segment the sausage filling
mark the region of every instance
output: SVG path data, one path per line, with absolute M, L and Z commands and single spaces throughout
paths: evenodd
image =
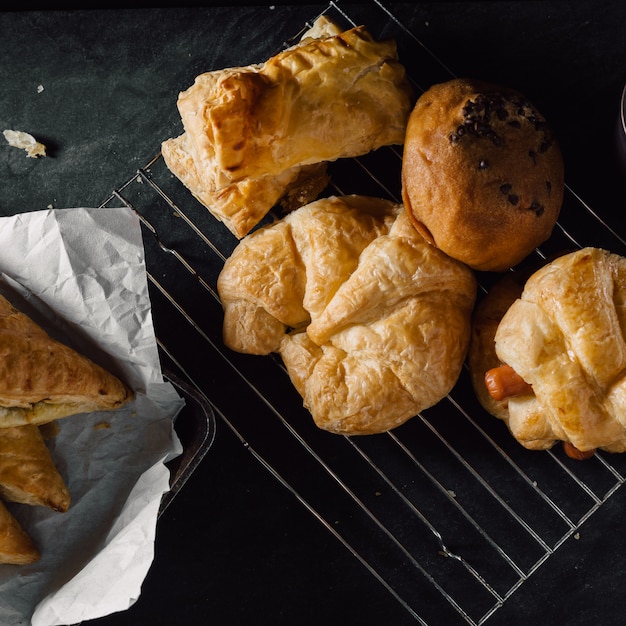
M 502 401 L 515 396 L 528 395 L 533 393 L 532 386 L 528 383 L 509 365 L 504 364 L 488 370 L 485 375 L 485 384 L 488 392 L 493 399 L 497 401 Z M 574 445 L 567 441 L 563 441 L 563 448 L 566 455 L 571 458 L 577 460 L 585 460 L 591 458 L 595 453 L 595 449 L 584 451 L 578 450 Z

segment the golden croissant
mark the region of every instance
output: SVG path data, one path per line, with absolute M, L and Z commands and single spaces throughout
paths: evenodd
M 239 243 L 218 277 L 218 289 L 224 309 L 224 343 L 234 350 L 256 354 L 280 353 L 292 381 L 319 428 L 345 434 L 371 434 L 393 429 L 445 396 L 456 382 L 465 357 L 470 333 L 470 318 L 476 292 L 475 278 L 470 269 L 426 243 L 411 223 L 403 206 L 384 200 L 359 196 L 323 198 L 291 213 L 274 225 L 258 230 Z

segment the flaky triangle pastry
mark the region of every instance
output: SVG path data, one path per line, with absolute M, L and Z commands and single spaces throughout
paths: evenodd
M 59 512 L 64 512 L 68 510 L 71 498 L 66 485 L 55 465 L 38 426 L 28 424 L 23 426 L 0 428 L 0 494 L 4 500 L 18 502 L 34 506 L 44 506 Z
M 2 502 L 0 500 L 0 563 L 22 565 L 35 562 L 40 559 L 40 554 L 30 537 L 24 530 Z
M 42 424 L 73 414 L 118 408 L 132 397 L 132 392 L 116 377 L 86 357 L 48 335 L 42 328 L 26 315 L 16 309 L 8 300 L 0 295 L 0 428 L 30 424 Z

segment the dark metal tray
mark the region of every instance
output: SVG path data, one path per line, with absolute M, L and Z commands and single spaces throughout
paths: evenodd
M 216 431 L 216 422 L 214 413 L 209 401 L 200 391 L 192 387 L 172 373 L 165 371 L 164 376 L 165 380 L 171 383 L 186 403 L 174 420 L 174 427 L 183 447 L 182 454 L 171 461 L 167 464 L 171 474 L 169 491 L 163 496 L 159 511 L 159 516 L 163 513 L 200 463 L 212 445 Z

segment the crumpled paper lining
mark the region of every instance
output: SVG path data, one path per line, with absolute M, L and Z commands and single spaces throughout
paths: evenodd
M 163 464 L 183 451 L 172 422 L 184 403 L 171 384 L 163 381 L 152 321 L 139 218 L 129 209 L 80 209 L 43 210 L 0 219 L 0 286 L 2 293 L 55 337 L 71 345 L 125 380 L 137 395 L 133 401 L 118 410 L 72 416 L 58 421 L 58 433 L 48 442 L 56 464 L 67 483 L 73 501 L 66 514 L 13 503 L 6 504 L 38 546 L 42 555 L 40 562 L 25 566 L 0 565 L 0 624 L 48 626 L 73 624 L 127 609 L 138 599 L 142 583 L 153 559 L 157 516 L 161 497 L 169 488 L 169 469 Z

